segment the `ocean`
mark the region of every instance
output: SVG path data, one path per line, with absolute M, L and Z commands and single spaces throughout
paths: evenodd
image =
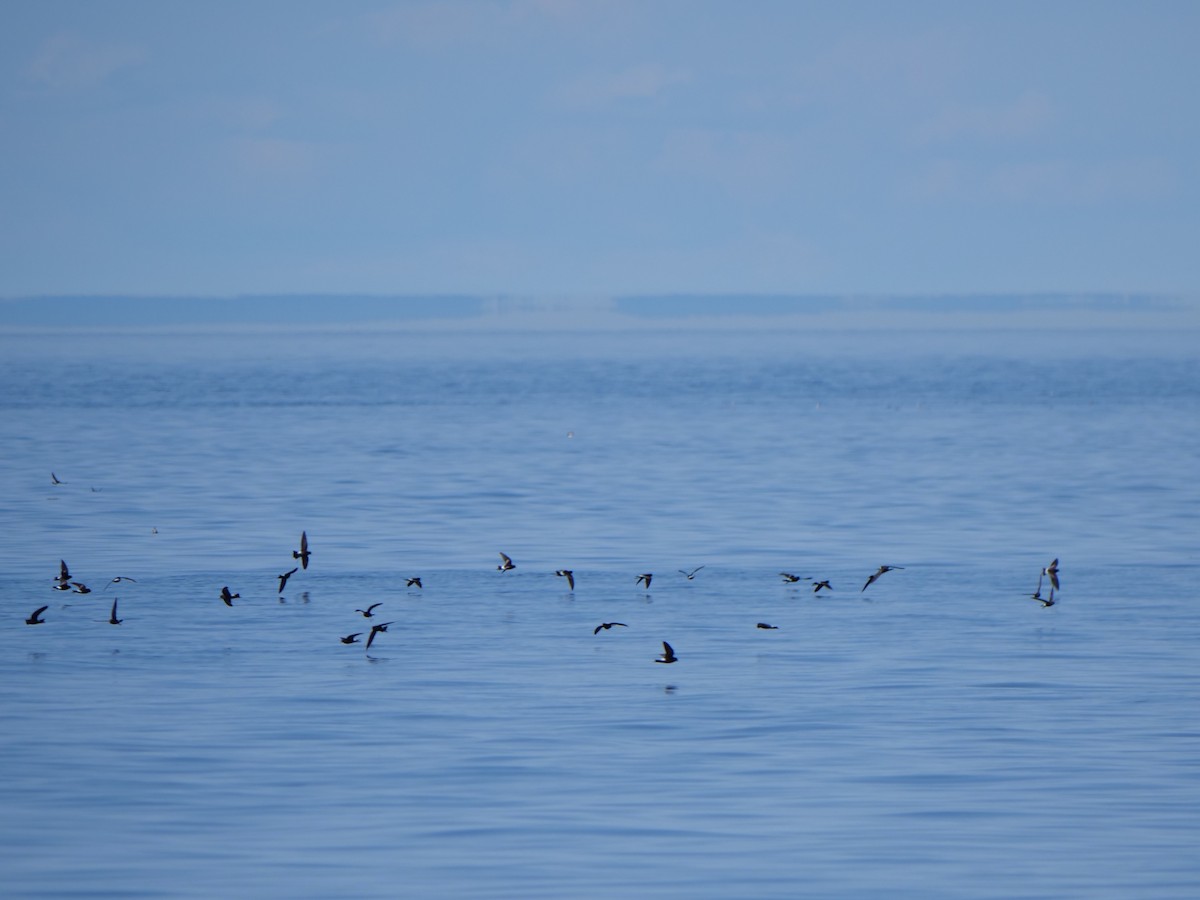
M 0 598 L 0 893 L 7 897 L 936 898 L 1188 898 L 1200 892 L 1200 351 L 1192 336 L 1164 333 L 696 328 L 687 321 L 626 330 L 484 330 L 466 319 L 448 328 L 13 330 L 0 334 Z M 54 590 L 61 560 L 90 594 Z M 279 591 L 304 532 L 313 555 Z M 1056 558 L 1061 584 L 1048 607 L 1049 581 L 1040 574 Z M 679 661 L 658 664 L 665 640 Z M 44 604 L 44 625 L 24 624 Z

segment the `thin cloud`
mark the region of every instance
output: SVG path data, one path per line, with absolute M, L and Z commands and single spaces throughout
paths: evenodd
M 626 68 L 616 72 L 590 75 L 562 86 L 555 94 L 555 98 L 560 104 L 574 108 L 598 106 L 629 99 L 645 99 L 660 96 L 671 88 L 691 82 L 691 74 L 686 70 L 653 63 L 647 63 Z
M 120 70 L 140 64 L 145 58 L 145 51 L 134 45 L 91 40 L 74 34 L 61 33 L 43 42 L 24 71 L 26 79 L 33 84 L 53 90 L 67 91 L 88 89 L 98 85 Z
M 290 179 L 306 177 L 314 173 L 320 164 L 322 156 L 318 147 L 310 142 L 260 137 L 233 139 L 227 143 L 230 157 L 239 170 L 247 174 Z
M 1086 205 L 1120 202 L 1147 202 L 1163 200 L 1175 189 L 1179 178 L 1167 161 L 1155 158 L 1133 158 L 1094 162 L 1083 162 L 1059 159 L 1040 159 L 983 164 L 954 159 L 943 159 L 932 161 L 902 185 L 902 197 L 920 202 L 950 202 L 1024 204 Z
M 1041 93 L 1028 92 L 1007 103 L 998 105 L 964 104 L 949 104 L 929 117 L 914 130 L 917 143 L 924 144 L 964 139 L 975 139 L 988 141 L 1020 139 L 1039 135 L 1054 119 L 1052 103 Z
M 517 29 L 529 26 L 579 23 L 604 11 L 604 5 L 586 0 L 438 0 L 438 2 L 406 2 L 366 16 L 366 21 L 375 39 L 385 43 L 402 43 L 417 47 L 440 48 L 465 44 L 494 43 L 512 34 Z

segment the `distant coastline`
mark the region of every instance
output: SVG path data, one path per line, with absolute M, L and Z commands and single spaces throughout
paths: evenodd
M 465 327 L 528 328 L 653 328 L 665 327 L 718 328 L 777 326 L 809 329 L 976 328 L 1200 329 L 1200 300 L 1155 294 L 1082 293 L 924 295 L 880 296 L 700 294 L 632 294 L 618 297 L 544 297 L 444 295 L 281 294 L 222 297 L 79 295 L 0 298 L 0 328 L 7 330 L 150 329 L 252 327 L 315 329 L 373 326 L 441 330 Z

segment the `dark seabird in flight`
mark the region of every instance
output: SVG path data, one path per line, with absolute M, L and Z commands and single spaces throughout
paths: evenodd
M 594 630 L 594 635 L 597 634 L 602 630 L 608 630 L 615 626 L 628 627 L 625 623 L 615 622 L 605 622 L 597 626 Z
M 121 624 L 123 620 L 117 617 L 117 606 L 119 598 L 114 598 L 114 602 L 112 606 L 109 623 L 113 625 L 117 625 Z
M 569 586 L 569 590 L 573 591 L 575 584 L 572 570 L 561 569 L 555 571 L 555 575 L 557 576 L 566 578 Z
M 310 553 L 308 549 L 308 544 L 306 531 L 302 531 L 299 551 L 292 551 L 293 559 L 299 559 L 301 562 L 301 567 L 306 570 Z
M 112 585 L 127 581 L 136 583 L 136 579 L 124 576 L 116 576 L 104 587 L 103 591 L 105 591 Z
M 776 626 L 761 622 L 760 622 L 755 626 L 759 629 L 768 630 L 778 630 L 778 626 Z
M 881 565 L 877 572 L 871 575 L 860 591 L 863 591 L 878 579 L 883 574 L 894 569 L 903 569 L 904 567 L 891 566 L 887 565 Z
M 65 484 L 65 482 L 60 481 L 57 477 L 53 471 L 51 474 L 52 480 L 52 484 L 57 485 Z
M 678 658 L 669 643 L 663 640 L 662 644 L 663 648 L 663 652 L 662 656 L 656 659 L 655 662 L 668 664 L 676 662 Z
M 406 583 L 406 587 L 410 587 L 415 586 L 420 589 L 423 589 L 423 585 L 420 576 L 407 578 Z
M 27 625 L 43 624 L 45 620 L 41 618 L 42 613 L 44 613 L 48 606 L 42 606 L 36 610 L 25 620 Z
M 789 583 L 795 583 L 801 580 L 806 580 L 799 576 L 785 572 L 781 572 L 780 575 L 784 582 Z
M 687 580 L 693 580 L 697 572 L 704 568 L 706 565 L 702 565 L 690 571 L 678 570 L 681 574 L 683 574 Z
M 635 584 L 644 584 L 644 585 L 648 591 L 653 577 L 652 573 L 645 573 L 638 576 Z
M 368 606 L 365 610 L 361 609 L 357 609 L 354 611 L 361 613 L 364 617 L 369 618 L 373 616 L 373 610 L 382 604 L 381 601 Z
M 282 593 L 289 578 L 299 570 L 295 568 L 278 576 L 279 582 L 278 593 Z
M 232 599 L 240 599 L 240 593 L 231 593 L 228 587 L 224 586 L 221 591 L 221 600 L 228 606 L 232 607 Z
M 63 591 L 67 591 L 71 590 L 71 583 L 67 581 L 60 581 L 53 586 L 53 590 Z
M 340 640 L 343 644 L 350 644 L 358 642 L 357 640 L 361 633 L 354 633 L 341 637 Z
M 1060 588 L 1058 573 L 1058 567 L 1059 561 L 1056 557 L 1050 565 L 1043 569 L 1042 574 L 1049 577 L 1052 588 L 1056 590 Z
M 815 583 L 814 582 L 813 591 L 815 593 L 819 592 L 822 588 L 832 590 L 831 583 L 827 580 L 823 580 Z
M 515 568 L 516 567 L 509 556 L 502 552 L 498 553 L 502 560 L 502 564 L 496 567 L 499 571 L 507 571 Z
M 377 633 L 386 632 L 391 622 L 373 625 L 366 644 L 366 648 L 368 651 Z
M 85 584 L 77 582 L 71 582 L 75 593 L 82 594 L 86 594 L 91 593 L 91 589 Z

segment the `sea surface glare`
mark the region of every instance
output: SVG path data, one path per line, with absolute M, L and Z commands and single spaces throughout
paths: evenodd
M 108 333 L 0 335 L 0 766 L 0 893 L 7 897 L 938 898 L 1188 898 L 1200 892 L 1200 351 L 1164 334 L 1138 343 L 1116 334 L 718 332 L 666 333 Z M 1062 584 L 1048 608 L 1030 596 L 1055 557 Z M 313 556 L 278 593 L 304 530 Z M 61 559 L 91 594 L 53 590 Z M 655 664 L 667 640 L 679 662 Z M 392 622 L 365 652 L 371 625 Z M 882 564 L 901 567 L 862 587 Z M 41 626 L 23 620 L 48 603 Z M 107 622 L 116 596 L 122 625 Z

